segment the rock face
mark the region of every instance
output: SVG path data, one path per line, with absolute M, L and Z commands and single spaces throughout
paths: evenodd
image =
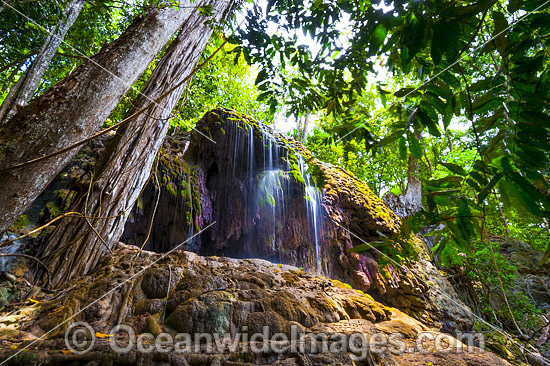
M 502 237 L 493 237 L 490 239 L 500 243 L 500 250 L 501 254 L 508 258 L 510 264 L 516 267 L 517 271 L 515 275 L 515 291 L 525 293 L 530 299 L 535 307 L 544 311 L 550 312 L 550 265 L 540 266 L 538 264 L 544 253 L 538 251 L 528 244 L 520 240 Z
M 136 205 L 126 226 L 123 242 L 140 246 L 145 242 L 145 249 L 163 252 L 175 247 L 203 254 L 239 258 L 258 258 L 291 265 L 341 281 L 370 294 L 376 299 L 427 322 L 438 323 L 446 329 L 468 330 L 473 324 L 471 313 L 460 301 L 442 274 L 430 264 L 424 242 L 413 235 L 403 234 L 399 218 L 361 181 L 341 169 L 329 166 L 317 160 L 299 143 L 245 117 L 232 112 L 216 110 L 206 114 L 197 124 L 198 133 L 192 133 L 188 139 L 173 139 L 167 142 L 160 158 L 156 175 Z M 393 261 L 398 255 L 406 260 L 401 264 Z M 359 252 L 352 248 L 362 245 L 366 250 Z
M 156 252 L 165 252 L 175 247 L 205 255 L 239 258 L 258 258 L 294 266 L 338 280 L 367 293 L 380 302 L 395 307 L 416 318 L 447 331 L 469 330 L 474 322 L 471 312 L 460 300 L 444 276 L 431 264 L 426 245 L 419 237 L 408 235 L 399 218 L 360 180 L 341 169 L 327 165 L 316 159 L 299 143 L 245 117 L 232 112 L 216 110 L 208 113 L 197 123 L 198 133 L 167 138 L 150 181 L 134 206 L 121 241 Z M 75 190 L 88 190 L 94 160 L 106 143 L 102 140 L 80 152 L 63 174 L 56 180 L 27 214 L 31 221 L 42 223 L 68 206 Z M 155 304 L 144 303 L 142 308 L 147 309 Z M 393 261 L 399 256 L 405 259 L 400 263 Z M 165 294 L 160 289 L 158 296 Z
M 136 247 L 120 244 L 112 256 L 106 258 L 91 275 L 74 281 L 62 293 L 42 296 L 0 321 L 0 362 L 6 361 L 10 364 L 37 365 L 46 362 L 51 365 L 74 363 L 127 365 L 132 364 L 155 365 L 240 365 L 263 364 L 286 365 L 476 365 L 506 366 L 507 362 L 488 352 L 480 353 L 477 348 L 457 350 L 461 343 L 451 336 L 445 336 L 445 342 L 436 350 L 433 342 L 417 343 L 420 334 L 435 334 L 437 330 L 406 315 L 397 309 L 384 306 L 365 293 L 350 288 L 341 282 L 311 275 L 295 267 L 275 264 L 261 259 L 235 259 L 215 257 L 202 257 L 190 252 L 174 251 L 166 255 L 144 251 L 140 253 Z M 177 339 L 176 334 L 212 333 L 230 340 L 240 336 L 235 349 L 218 345 L 211 350 L 208 340 L 190 349 L 152 348 L 150 352 L 131 351 L 126 353 L 115 353 L 108 343 L 110 339 L 124 348 L 127 338 L 110 335 L 113 327 L 118 324 L 125 326 L 136 334 L 150 333 L 154 337 Z M 88 322 L 97 338 L 95 346 L 83 354 L 68 351 L 64 336 L 72 316 L 74 321 Z M 283 351 L 272 337 L 278 333 L 301 342 Z M 367 341 L 379 342 L 379 346 L 365 346 Z M 265 349 L 256 342 L 269 340 Z M 252 339 L 251 334 L 261 332 L 261 337 Z M 91 338 L 89 333 L 78 342 Z M 38 337 L 44 337 L 38 342 L 31 343 Z M 165 347 L 173 347 L 169 340 Z M 388 344 L 390 337 L 396 342 Z

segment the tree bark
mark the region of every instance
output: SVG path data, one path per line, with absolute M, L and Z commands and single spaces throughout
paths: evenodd
M 139 16 L 116 41 L 105 47 L 96 55 L 48 91 L 17 112 L 7 123 L 0 125 L 0 196 L 2 200 L 0 207 L 0 232 L 4 231 L 22 214 L 76 153 L 76 149 L 41 161 L 37 164 L 28 165 L 15 169 L 13 167 L 33 159 L 51 154 L 89 137 L 98 130 L 124 95 L 166 43 L 190 15 L 195 13 L 197 7 L 189 0 L 184 0 L 179 8 L 168 6 L 161 9 L 149 7 L 144 16 Z
M 64 39 L 66 34 L 77 18 L 86 0 L 70 0 L 64 10 L 60 21 L 48 35 L 44 44 L 32 64 L 13 87 L 5 99 L 0 108 L 0 124 L 5 122 L 9 117 L 14 115 L 18 106 L 22 106 L 27 104 L 33 96 L 50 63 Z
M 411 156 L 408 162 L 408 173 L 407 186 L 404 192 L 400 195 L 396 195 L 390 192 L 384 196 L 384 200 L 388 207 L 394 211 L 397 215 L 399 217 L 403 219 L 411 216 L 418 212 L 422 209 L 422 184 L 419 178 L 418 158 Z
M 116 244 L 122 234 L 127 216 L 149 178 L 154 161 L 169 127 L 172 111 L 176 106 L 186 86 L 185 82 L 169 95 L 118 131 L 98 160 L 97 169 L 98 176 L 93 184 L 91 190 L 80 195 L 70 210 L 83 213 L 93 218 L 87 219 L 69 217 L 62 219 L 46 245 L 43 254 L 52 274 L 52 284 L 57 287 L 73 277 L 86 274 L 94 267 L 105 252 Z M 196 9 L 184 23 L 178 36 L 170 46 L 143 89 L 142 93 L 133 104 L 133 110 L 129 111 L 128 116 L 148 106 L 150 99 L 157 99 L 189 76 L 203 51 L 212 32 L 211 27 L 205 23 L 205 19 Z M 233 0 L 207 0 L 202 5 L 211 5 L 218 21 L 226 17 L 233 6 Z M 114 217 L 109 219 L 102 219 L 102 217 Z

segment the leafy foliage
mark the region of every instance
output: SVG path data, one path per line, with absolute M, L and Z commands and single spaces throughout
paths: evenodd
M 42 1 L 31 1 L 9 2 L 1 8 L 0 39 L 2 46 L 0 50 L 0 102 L 6 95 L 10 88 L 30 65 L 46 39 L 47 31 L 57 24 L 62 18 L 62 13 L 67 1 L 56 2 Z M 41 93 L 46 90 L 64 77 L 87 58 L 98 52 L 103 45 L 114 40 L 126 28 L 133 18 L 143 10 L 141 1 L 136 1 L 132 4 L 116 1 L 86 2 L 78 18 L 69 31 L 56 56 L 50 64 L 37 93 Z
M 246 114 L 259 121 L 268 123 L 272 121 L 272 116 L 268 109 L 257 101 L 259 93 L 252 80 L 254 71 L 241 59 L 234 60 L 234 46 L 225 45 L 223 49 L 208 63 L 196 73 L 184 95 L 179 111 L 172 123 L 173 127 L 188 129 L 205 113 L 215 108 L 233 109 Z M 211 54 L 220 46 L 223 39 L 218 36 L 212 39 L 203 56 L 204 59 Z
M 478 296 L 482 305 L 481 312 L 487 319 L 494 323 L 507 322 L 511 321 L 510 315 L 505 310 L 504 299 L 500 293 L 498 279 L 494 271 L 492 260 L 492 255 L 486 243 L 477 241 L 474 245 L 476 255 L 471 264 L 465 264 L 465 272 L 468 280 L 472 282 L 478 292 Z M 499 268 L 500 277 L 503 281 L 503 284 L 515 318 L 525 331 L 534 326 L 539 322 L 541 311 L 535 308 L 526 294 L 514 291 L 514 286 L 516 267 L 508 262 L 508 259 L 499 253 L 499 244 L 493 242 L 497 264 Z M 505 324 L 507 328 L 513 329 L 512 324 Z
M 393 1 L 391 11 L 367 1 L 310 1 L 305 4 L 290 0 L 270 0 L 265 9 L 257 5 L 251 6 L 246 17 L 247 26 L 232 41 L 241 45 L 245 60 L 262 65 L 259 87 L 263 92 L 260 97 L 271 104 L 290 99 L 294 114 L 324 110 L 334 120 L 320 119 L 321 132 L 315 132 L 310 144 L 313 150 L 322 151 L 322 145 L 330 145 L 336 156 L 321 153 L 323 159 L 348 167 L 361 166 L 355 170 L 381 193 L 381 185 L 395 186 L 396 177 L 386 174 L 367 173 L 364 162 L 374 162 L 374 169 L 388 161 L 387 157 L 377 160 L 376 155 L 382 150 L 395 149 L 391 158 L 403 160 L 409 155 L 430 165 L 428 174 L 423 174 L 425 209 L 421 214 L 425 225 L 445 224 L 445 238 L 436 249 L 440 253 L 447 244 L 452 244 L 455 251 L 471 254 L 471 241 L 485 232 L 491 205 L 497 202 L 499 220 L 511 220 L 517 211 L 525 212 L 539 223 L 550 214 L 548 171 L 548 153 L 550 146 L 548 98 L 550 17 L 549 4 L 531 0 L 506 2 L 497 0 L 419 2 Z M 450 124 L 462 121 L 463 138 L 468 142 L 467 158 L 459 164 L 444 158 L 447 153 L 431 137 L 451 143 Z M 390 85 L 374 85 L 370 81 L 381 63 L 392 74 Z M 315 53 L 301 42 L 303 33 L 320 47 Z M 365 98 L 372 97 L 375 88 L 383 106 L 366 102 Z M 397 172 L 403 172 L 405 164 L 397 164 Z M 284 72 L 289 66 L 294 72 Z

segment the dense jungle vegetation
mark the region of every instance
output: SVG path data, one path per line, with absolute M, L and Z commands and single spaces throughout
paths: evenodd
M 225 20 L 217 18 L 216 2 L 189 2 L 190 7 L 199 7 L 202 19 L 212 33 L 197 63 L 198 67 L 171 107 L 170 122 L 168 135 L 192 130 L 194 123 L 206 112 L 216 107 L 233 109 L 277 128 L 292 121 L 288 133 L 303 143 L 318 159 L 353 173 L 379 195 L 404 194 L 412 178 L 416 178 L 422 186 L 422 209 L 405 220 L 405 231 L 427 233 L 435 244 L 431 252 L 438 265 L 453 274 L 457 281 L 473 285 L 482 301 L 478 310 L 485 319 L 508 330 L 528 333 L 541 327 L 541 311 L 530 305 L 528 294 L 512 293 L 514 268 L 499 252 L 498 244 L 488 239 L 495 236 L 518 238 L 544 254 L 537 266 L 550 266 L 550 1 L 532 0 L 375 1 L 365 0 L 271 0 L 233 4 L 234 14 Z M 45 96 L 72 73 L 94 55 L 109 49 L 136 19 L 147 19 L 147 7 L 172 8 L 183 6 L 174 1 L 46 0 L 0 0 L 0 101 L 4 101 L 1 117 L 5 127 L 23 113 L 25 118 L 35 113 L 26 108 L 30 100 L 41 100 L 37 113 L 50 113 L 40 109 L 49 101 Z M 170 39 L 128 86 L 99 127 L 115 128 L 143 105 L 135 107 L 136 100 L 177 35 L 169 34 Z M 37 60 L 46 64 L 28 98 L 20 103 L 7 102 L 34 72 Z M 62 38 L 49 59 L 43 58 L 50 32 Z M 11 161 L 2 161 L 1 174 L 8 174 Z M 158 97 L 183 80 L 179 79 L 152 97 Z M 70 7 L 81 6 L 70 25 Z M 0 154 L 13 148 L 3 139 Z M 67 145 L 88 138 L 91 134 L 68 141 Z

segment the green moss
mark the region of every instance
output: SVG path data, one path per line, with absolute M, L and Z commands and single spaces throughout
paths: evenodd
M 77 193 L 78 192 L 67 189 L 62 189 L 54 191 L 54 196 L 61 202 L 60 204 L 60 208 L 62 211 L 66 211 L 69 209 L 77 194 Z
M 171 181 L 168 181 L 165 186 L 168 192 L 175 197 L 179 196 L 178 195 L 177 188 L 175 184 Z
M 282 275 L 282 276 L 285 280 L 289 286 L 294 286 L 299 280 L 299 276 L 293 273 L 289 272 L 284 272 Z
M 200 216 L 202 211 L 201 202 L 199 197 L 194 197 L 193 200 L 193 206 L 195 210 L 196 214 L 196 215 Z
M 345 289 L 352 289 L 352 286 L 348 284 L 342 282 L 338 280 L 331 280 L 332 283 L 337 287 Z
M 21 215 L 15 222 L 13 225 L 13 227 L 20 230 L 23 229 L 28 229 L 30 226 L 30 221 L 28 216 L 26 215 Z
M 355 290 L 360 293 L 365 297 L 370 300 L 375 301 L 372 296 L 360 290 Z
M 58 216 L 61 215 L 62 211 L 60 207 L 58 206 L 57 206 L 56 202 L 51 201 L 46 204 L 46 207 L 52 217 Z
M 0 286 L 0 309 L 4 307 L 5 304 L 12 300 L 17 296 L 11 287 L 8 287 Z
M 156 337 L 163 332 L 158 320 L 159 318 L 159 314 L 154 314 L 147 319 L 147 332 L 151 333 L 152 335 Z
M 388 280 L 391 280 L 391 274 L 384 268 L 383 267 L 380 271 L 381 276 Z

